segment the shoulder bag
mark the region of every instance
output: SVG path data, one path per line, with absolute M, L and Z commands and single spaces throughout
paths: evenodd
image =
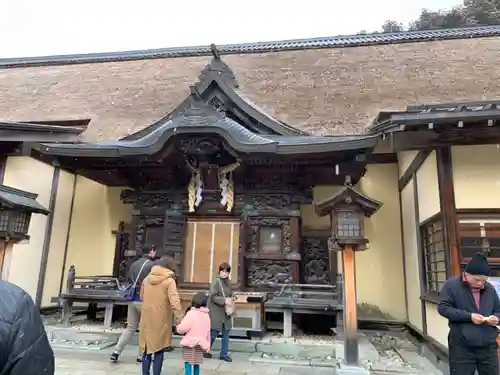
M 225 313 L 228 317 L 230 317 L 234 315 L 236 311 L 234 302 L 233 300 L 233 304 L 229 305 L 226 304 L 224 305 Z M 227 298 L 224 292 L 224 288 L 220 279 L 221 278 L 217 278 L 218 283 L 221 290 L 221 292 L 225 300 Z
M 150 261 L 151 260 L 146 260 L 141 267 L 137 276 L 134 282 L 135 283 L 124 285 L 120 288 L 120 292 L 123 298 L 127 301 L 132 301 L 134 298 L 136 291 L 136 287 L 140 277 L 144 268 Z

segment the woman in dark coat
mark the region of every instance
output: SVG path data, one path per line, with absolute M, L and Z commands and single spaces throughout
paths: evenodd
M 228 263 L 224 262 L 219 267 L 219 272 L 216 278 L 212 283 L 210 289 L 208 305 L 211 322 L 211 348 L 215 340 L 218 335 L 221 334 L 221 346 L 220 359 L 226 362 L 232 362 L 232 359 L 228 356 L 229 344 L 229 332 L 232 328 L 232 324 L 231 317 L 226 314 L 225 305 L 231 305 L 234 303 L 232 290 L 229 278 L 231 267 Z M 212 354 L 208 353 L 204 353 L 206 358 L 212 358 Z

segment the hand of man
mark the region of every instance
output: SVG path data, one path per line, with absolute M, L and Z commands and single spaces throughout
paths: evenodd
M 497 316 L 492 315 L 486 318 L 487 325 L 488 324 L 494 326 L 498 325 L 499 324 L 499 320 Z
M 231 305 L 233 304 L 233 300 L 230 298 L 226 298 L 225 300 L 225 304 L 227 305 Z
M 471 313 L 471 319 L 474 324 L 479 325 L 485 322 L 485 317 L 480 314 L 473 313 L 472 315 Z

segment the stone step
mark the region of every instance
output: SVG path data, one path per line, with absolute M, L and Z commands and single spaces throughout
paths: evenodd
M 73 328 L 48 328 L 47 331 L 49 339 L 54 347 L 61 346 L 66 346 L 70 345 L 84 349 L 102 350 L 116 344 L 121 334 L 120 331 L 80 331 Z M 231 339 L 231 352 L 253 353 L 257 351 L 256 347 L 257 341 L 238 339 Z M 181 336 L 174 335 L 172 339 L 172 346 L 180 348 L 180 342 Z M 134 333 L 130 345 L 138 346 L 139 342 L 138 333 Z M 215 351 L 220 350 L 220 339 L 217 339 L 213 347 Z
M 71 348 L 87 350 L 104 350 L 116 344 L 116 340 L 111 339 L 105 335 L 94 333 L 85 333 L 65 332 L 53 332 L 49 335 L 49 339 L 53 348 Z
M 269 354 L 261 352 L 256 352 L 250 356 L 249 361 L 252 363 L 258 363 L 260 364 L 265 363 L 277 365 L 294 366 L 302 366 L 325 367 L 338 367 L 339 363 L 338 359 L 331 355 L 320 355 L 318 352 L 314 357 L 302 356 L 301 355 L 295 356 L 288 356 L 281 354 Z
M 272 354 L 287 357 L 307 356 L 314 357 L 314 353 L 321 353 L 320 356 L 335 356 L 335 347 L 338 347 L 338 342 L 332 345 L 328 344 L 296 343 L 290 340 L 281 341 L 271 337 L 261 341 L 257 340 L 230 338 L 230 349 L 232 352 Z M 79 345 L 83 348 L 108 347 L 116 344 L 120 335 L 123 330 L 104 330 L 101 328 L 96 328 L 88 327 L 84 330 L 73 327 L 66 328 L 62 327 L 47 327 L 48 336 L 54 345 Z M 172 341 L 172 346 L 180 348 L 180 342 L 181 336 L 174 335 Z M 130 344 L 138 346 L 138 333 L 134 333 Z M 220 339 L 217 339 L 212 350 L 216 351 L 220 349 Z

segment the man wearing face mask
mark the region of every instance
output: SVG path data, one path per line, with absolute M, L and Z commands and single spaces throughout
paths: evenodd
M 500 300 L 493 286 L 487 280 L 490 273 L 487 258 L 481 253 L 477 253 L 465 267 L 465 272 L 460 276 L 452 277 L 445 282 L 441 291 L 438 311 L 442 316 L 448 319 L 450 331 L 448 338 L 450 373 L 454 375 L 472 375 L 476 369 L 479 375 L 499 375 L 496 338 L 498 334 L 497 327 L 500 316 Z

